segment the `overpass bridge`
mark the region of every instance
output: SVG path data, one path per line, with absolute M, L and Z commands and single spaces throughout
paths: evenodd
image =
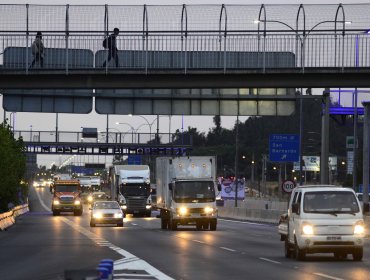
M 149 114 L 194 115 L 289 115 L 294 112 L 295 88 L 370 87 L 370 52 L 369 21 L 370 4 L 348 5 L 334 5 L 280 5 L 130 6 L 103 6 L 0 5 L 0 83 L 4 96 L 4 108 L 8 111 L 88 113 L 93 109 L 93 96 L 95 99 L 95 110 L 102 114 Z M 117 38 L 117 55 L 119 62 L 117 68 L 113 59 L 103 67 L 103 63 L 108 57 L 108 50 L 103 48 L 102 42 L 115 26 L 122 31 Z M 42 31 L 45 48 L 44 64 L 30 67 L 33 58 L 31 46 L 37 31 Z
M 160 155 L 164 156 L 169 155 L 180 155 L 189 154 L 192 149 L 192 135 L 188 133 L 138 133 L 137 131 L 117 132 L 108 131 L 108 135 L 104 132 L 99 132 L 93 137 L 84 135 L 84 132 L 66 131 L 30 131 L 19 130 L 13 132 L 15 138 L 22 138 L 25 145 L 25 152 L 31 154 L 65 154 L 94 155 Z

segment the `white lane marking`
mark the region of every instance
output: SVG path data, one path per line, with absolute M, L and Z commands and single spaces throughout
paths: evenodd
M 266 226 L 270 227 L 270 225 L 258 223 L 251 222 L 241 221 L 231 220 L 218 218 L 218 220 L 230 222 L 235 223 L 247 224 L 261 226 Z M 275 226 L 274 224 L 273 226 Z
M 258 259 L 265 261 L 276 264 L 281 264 L 281 262 L 275 261 L 267 258 L 263 258 L 261 257 Z
M 153 277 L 153 276 L 146 274 L 135 274 L 137 273 L 133 274 L 128 274 L 124 273 L 118 274 L 114 273 L 114 275 L 115 277 L 120 276 L 127 276 L 142 277 Z M 130 279 L 128 278 L 123 278 L 126 279 Z
M 320 273 L 312 273 L 315 275 L 325 278 L 335 280 L 345 280 L 342 278 L 334 277 L 332 276 Z
M 220 247 L 221 249 L 226 250 L 231 252 L 235 252 L 236 250 L 225 247 Z
M 114 246 L 119 249 L 113 250 L 117 253 L 124 257 L 123 258 L 114 262 L 114 270 L 143 270 L 153 277 L 159 280 L 175 280 L 168 276 L 151 265 L 145 261 L 139 258 L 125 250 L 117 246 L 110 244 Z M 101 238 L 94 233 L 76 224 L 70 220 L 64 217 L 59 217 L 61 221 L 72 227 L 74 229 L 87 237 L 91 240 L 94 241 L 99 238 L 103 241 L 106 241 L 102 238 Z M 47 211 L 51 211 L 51 209 L 45 205 L 45 204 L 41 199 L 40 195 L 36 192 L 40 203 Z
M 136 226 L 138 225 L 134 223 L 130 223 L 132 224 L 131 225 Z
M 200 244 L 205 244 L 205 242 L 197 240 L 192 240 L 193 242 L 202 243 Z

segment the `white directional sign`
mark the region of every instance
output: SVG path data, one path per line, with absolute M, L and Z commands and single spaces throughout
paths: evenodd
M 290 180 L 287 180 L 282 183 L 282 188 L 283 192 L 287 193 L 291 193 L 295 187 L 295 182 Z

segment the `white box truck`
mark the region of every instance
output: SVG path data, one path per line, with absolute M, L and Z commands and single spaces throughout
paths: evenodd
M 156 175 L 157 197 L 155 207 L 160 210 L 161 228 L 166 229 L 176 230 L 178 225 L 195 225 L 198 230 L 205 229 L 216 230 L 217 224 L 216 191 L 217 193 L 216 172 L 216 158 L 213 156 L 193 156 L 189 157 L 178 157 L 174 158 L 168 157 L 160 157 L 156 159 Z
M 129 214 L 140 215 L 150 217 L 151 213 L 152 203 L 150 189 L 150 170 L 148 165 L 115 165 L 111 170 L 111 179 L 113 191 L 112 190 L 113 198 L 119 202 L 124 213 L 124 215 Z

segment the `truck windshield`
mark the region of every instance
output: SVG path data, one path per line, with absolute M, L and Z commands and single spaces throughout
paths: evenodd
M 214 183 L 211 181 L 186 181 L 182 182 L 176 182 L 174 190 L 174 198 L 175 202 L 191 203 L 192 202 L 211 202 L 215 201 L 215 194 Z
M 121 185 L 121 193 L 125 196 L 148 196 L 150 193 L 150 187 L 149 185 L 137 184 L 131 184 L 129 185 Z
M 55 185 L 55 191 L 58 192 L 78 192 L 78 185 L 74 185 L 70 184 L 72 185 Z
M 329 192 L 322 191 L 318 192 L 309 192 L 305 193 L 304 197 L 303 206 L 304 212 L 309 213 L 355 213 L 359 212 L 359 206 L 356 199 L 354 194 L 351 192 L 346 192 L 342 191 L 336 192 L 331 191 Z

